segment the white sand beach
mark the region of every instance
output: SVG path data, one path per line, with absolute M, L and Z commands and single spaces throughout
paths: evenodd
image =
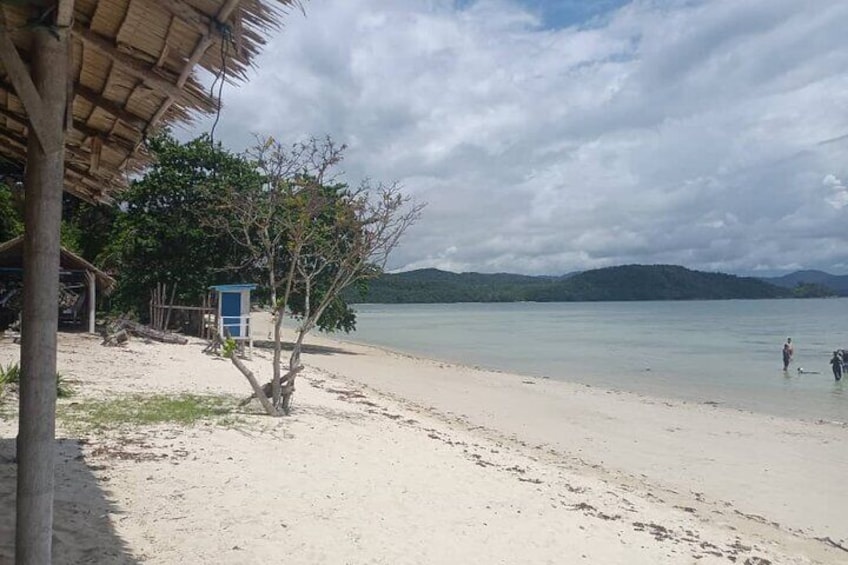
M 56 563 L 411 563 L 690 563 L 791 564 L 848 562 L 848 491 L 842 478 L 848 473 L 847 428 L 839 423 L 798 421 L 463 367 L 314 336 L 304 359 L 307 366 L 296 390 L 292 416 L 277 420 L 262 415 L 254 404 L 237 414 L 184 426 L 172 423 L 81 432 L 59 417 L 54 555 Z M 104 348 L 96 336 L 61 334 L 58 367 L 77 393 L 60 403 L 60 411 L 84 407 L 88 402 L 129 396 L 195 394 L 246 397 L 249 384 L 228 361 L 201 353 L 205 343 L 193 339 L 185 346 L 133 341 L 120 348 Z M 6 411 L 0 421 L 0 564 L 11 561 L 13 553 L 16 420 Z M 248 363 L 264 382 L 270 373 L 270 351 L 259 348 Z M 18 359 L 18 346 L 7 339 L 0 341 L 0 364 Z

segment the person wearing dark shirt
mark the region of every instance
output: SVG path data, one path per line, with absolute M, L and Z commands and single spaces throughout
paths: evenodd
M 792 359 L 794 351 L 791 338 L 787 338 L 787 340 L 783 347 L 782 353 L 783 363 L 783 367 L 784 371 L 786 371 L 790 362 Z
M 836 381 L 840 381 L 842 377 L 842 371 L 843 357 L 841 351 L 834 351 L 832 359 L 830 361 L 832 368 L 833 374 Z

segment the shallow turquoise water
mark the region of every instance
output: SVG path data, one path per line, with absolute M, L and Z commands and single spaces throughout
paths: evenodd
M 366 305 L 356 305 L 358 330 L 347 338 L 442 360 L 698 402 L 716 402 L 735 408 L 802 418 L 848 421 L 848 379 L 835 383 L 828 362 L 834 348 L 848 348 L 848 299 L 760 300 L 653 302 Z M 782 372 L 781 347 L 788 335 L 795 345 L 795 358 L 788 373 Z M 798 366 L 820 374 L 797 374 Z

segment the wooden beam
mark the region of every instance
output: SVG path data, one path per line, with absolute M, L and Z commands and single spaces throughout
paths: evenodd
M 142 133 L 146 121 L 144 118 L 133 113 L 120 104 L 106 98 L 96 91 L 80 83 L 75 83 L 75 94 L 79 96 L 91 104 L 105 111 L 120 120 L 131 129 L 135 130 Z
M 45 153 L 53 153 L 59 149 L 55 145 L 57 141 L 51 133 L 52 129 L 47 116 L 48 112 L 42 99 L 32 79 L 28 70 L 7 31 L 0 29 L 0 59 L 3 63 L 10 81 L 14 87 L 15 94 L 21 101 L 27 111 L 28 119 Z
M 225 4 L 221 7 L 214 20 L 204 15 L 204 17 L 209 19 L 209 24 L 194 49 L 176 82 L 177 88 L 181 91 L 190 76 L 195 66 L 200 60 L 208 49 L 214 43 L 217 32 L 217 27 L 214 22 L 226 22 L 239 4 L 241 0 L 226 0 Z M 145 128 L 145 137 L 149 135 L 179 96 L 169 93 L 168 97 L 158 109 Z M 185 9 L 187 5 L 180 0 L 169 2 L 165 0 L 154 0 L 157 4 L 170 3 L 174 10 L 179 10 L 185 15 L 190 14 Z M 124 161 L 121 166 L 125 165 L 136 151 L 132 152 Z M 135 149 L 137 150 L 143 140 L 138 142 Z M 191 8 L 196 12 L 198 10 Z
M 92 138 L 99 137 L 108 144 L 119 147 L 127 151 L 133 151 L 135 148 L 135 140 L 128 140 L 91 127 L 84 123 L 78 120 L 74 120 L 73 124 L 73 128 L 87 137 Z
M 89 169 L 91 173 L 95 173 L 99 170 L 100 166 L 100 162 L 102 149 L 102 138 L 98 137 L 91 137 L 91 157 L 90 162 Z
M 211 30 L 214 26 L 210 26 L 210 29 L 200 39 L 196 45 L 191 55 L 185 64 L 181 73 L 176 83 L 179 89 L 183 88 L 188 79 L 191 75 L 195 67 L 211 45 L 215 43 L 216 39 L 225 40 L 214 34 Z M 150 132 L 175 101 L 176 97 L 169 95 L 168 99 L 161 105 L 148 124 L 145 133 Z M 232 13 L 239 4 L 240 0 L 227 0 L 218 13 L 216 19 L 219 22 L 226 22 Z
M 155 64 L 156 68 L 162 68 L 170 51 L 170 44 L 172 40 L 172 36 L 175 26 L 176 17 L 172 16 L 169 21 L 168 29 L 167 31 L 162 50 Z
M 84 170 L 77 167 L 73 167 L 66 170 L 67 176 L 77 179 L 77 183 L 73 184 L 66 178 L 66 184 L 69 188 L 73 186 L 84 186 L 91 194 L 102 193 L 102 187 L 104 184 L 104 180 L 93 178 L 85 173 Z
M 120 120 L 128 128 L 142 135 L 144 126 L 147 122 L 146 119 L 129 111 L 118 103 L 104 97 L 94 90 L 78 82 L 74 83 L 74 94 L 79 96 L 91 104 L 105 111 Z M 11 84 L 0 79 L 0 89 L 9 93 L 17 95 L 14 88 Z
M 214 24 L 214 19 L 182 0 L 151 0 L 161 8 L 176 17 L 202 35 L 212 32 L 218 34 L 217 28 Z
M 153 89 L 159 91 L 170 98 L 179 98 L 182 94 L 181 89 L 176 86 L 176 78 L 166 71 L 148 64 L 119 49 L 111 40 L 75 22 L 73 26 L 73 35 L 86 45 L 96 49 L 111 60 L 124 72 L 140 80 Z
M 66 162 L 67 171 L 75 173 L 78 176 L 83 177 L 97 184 L 101 184 L 104 182 L 111 182 L 112 175 L 108 173 L 103 173 L 97 176 L 95 176 L 84 169 L 73 163 Z M 27 145 L 27 139 L 15 133 L 5 130 L 0 130 L 0 140 L 4 140 L 11 145 L 18 147 L 20 152 L 19 156 L 25 160 Z M 91 158 L 90 154 L 77 147 L 66 146 L 65 150 L 76 159 L 80 162 L 88 164 Z
M 68 166 L 69 170 L 83 178 L 88 180 L 97 185 L 107 184 L 111 183 L 112 175 L 108 173 L 104 172 L 97 175 L 96 176 L 89 172 L 87 167 L 89 159 L 89 155 L 86 153 L 78 150 L 73 153 L 79 155 L 82 163 L 86 165 L 78 165 L 75 163 L 70 163 Z
M 29 128 L 29 123 L 26 116 L 18 114 L 0 106 L 0 115 L 1 115 L 13 121 L 26 128 Z
M 106 172 L 98 174 L 93 174 L 80 166 L 73 162 L 66 160 L 66 167 L 65 171 L 67 175 L 89 182 L 100 188 L 103 184 L 112 184 L 114 175 Z M 0 140 L 5 141 L 7 147 L 16 147 L 19 149 L 15 152 L 6 152 L 9 157 L 24 160 L 26 159 L 27 144 L 27 139 L 13 132 L 6 130 L 0 130 Z M 79 148 L 71 146 L 66 146 L 65 149 L 77 162 L 88 164 L 91 159 L 91 154 L 86 152 Z M 65 185 L 70 189 L 71 183 L 66 179 Z M 99 188 L 98 192 L 103 192 Z
M 17 469 L 15 563 L 19 565 L 52 563 L 53 514 L 55 475 L 55 430 L 58 304 L 62 199 L 65 177 L 64 144 L 68 89 L 68 27 L 73 14 L 73 0 L 59 0 L 49 3 L 55 10 L 55 29 L 37 28 L 31 30 L 30 83 L 38 96 L 39 108 L 34 107 L 31 92 L 22 98 L 36 133 L 28 136 L 25 181 L 25 227 L 23 253 L 23 290 L 20 360 L 21 375 L 19 391 L 19 426 L 17 438 Z M 15 64 L 24 67 L 17 52 L 11 58 L 7 48 L 11 43 L 6 35 L 4 64 L 9 72 L 6 59 L 16 59 Z M 23 77 L 14 75 L 9 73 L 19 93 Z
M 117 146 L 127 151 L 133 151 L 135 148 L 135 141 L 118 137 L 89 126 L 79 120 L 72 120 L 73 129 L 81 133 L 87 138 L 97 138 L 109 144 Z M 4 116 L 26 127 L 28 124 L 26 116 L 11 111 L 4 108 L 0 107 L 0 115 Z

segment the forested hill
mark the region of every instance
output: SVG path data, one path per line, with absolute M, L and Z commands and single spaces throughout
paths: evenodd
M 370 282 L 366 296 L 347 296 L 349 302 L 406 303 L 493 302 L 509 302 L 527 300 L 528 293 L 548 287 L 556 278 L 499 273 L 495 274 L 467 273 L 460 274 L 433 269 L 423 269 L 395 274 L 385 274 Z
M 369 289 L 364 295 L 348 296 L 350 302 L 393 303 L 507 302 L 518 301 L 557 302 L 562 301 L 665 300 L 756 298 L 779 298 L 795 296 L 793 289 L 782 288 L 756 278 L 695 271 L 673 265 L 628 265 L 594 270 L 561 277 L 542 277 L 508 274 L 453 273 L 432 269 L 428 269 L 384 275 L 370 282 Z M 817 295 L 834 294 L 824 289 L 818 289 Z
M 794 288 L 800 285 L 819 285 L 831 289 L 841 296 L 848 296 L 848 275 L 832 275 L 823 271 L 811 270 L 802 270 L 779 277 L 769 278 L 764 278 L 763 280 L 774 285 L 786 288 Z

